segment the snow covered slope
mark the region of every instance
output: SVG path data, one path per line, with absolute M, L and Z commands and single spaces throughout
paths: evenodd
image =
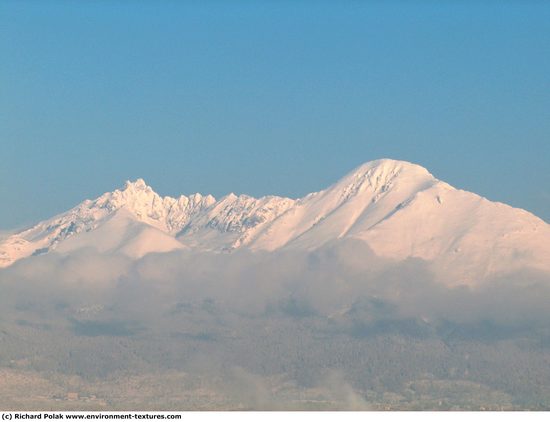
M 77 250 L 89 248 L 102 253 L 122 253 L 132 258 L 139 258 L 151 252 L 168 252 L 173 250 L 186 248 L 181 243 L 167 233 L 153 226 L 137 221 L 127 209 L 123 208 L 111 214 L 94 230 L 84 232 L 77 236 L 71 236 L 57 246 L 56 251 L 62 253 L 69 253 Z
M 526 211 L 486 200 L 475 194 L 456 189 L 434 177 L 423 167 L 406 162 L 386 159 L 369 162 L 357 168 L 326 190 L 310 194 L 298 200 L 269 196 L 257 199 L 244 195 L 228 195 L 218 200 L 209 195 L 196 194 L 179 198 L 161 197 L 140 179 L 132 183 L 128 181 L 123 189 L 107 193 L 93 201 L 88 200 L 67 212 L 0 241 L 0 266 L 7 266 L 19 259 L 53 250 L 66 253 L 83 248 L 92 248 L 102 252 L 119 252 L 137 259 L 149 252 L 163 252 L 181 248 L 191 248 L 196 250 L 229 251 L 239 248 L 274 251 L 283 248 L 291 250 L 313 250 L 332 240 L 349 238 L 363 240 L 380 256 L 398 260 L 414 257 L 429 261 L 437 273 L 468 282 L 494 274 L 528 268 L 550 271 L 550 225 Z
M 90 248 L 102 252 L 121 252 L 136 258 L 151 252 L 163 252 L 189 246 L 204 250 L 230 250 L 241 245 L 248 235 L 275 218 L 294 204 L 294 200 L 272 196 L 256 199 L 245 195 L 237 196 L 230 194 L 217 201 L 210 195 L 194 194 L 188 197 L 183 195 L 178 198 L 159 197 L 141 178 L 134 182 L 126 182 L 124 189 L 106 193 L 95 200 L 87 200 L 67 212 L 10 236 L 0 241 L 0 267 L 5 267 L 22 258 L 55 250 L 61 253 L 68 253 L 77 249 Z
M 134 182 L 127 182 L 124 189 L 106 193 L 93 201 L 87 200 L 65 213 L 59 215 L 13 235 L 4 240 L 0 245 L 0 266 L 6 266 L 24 257 L 46 253 L 55 249 L 71 251 L 79 245 L 80 248 L 88 247 L 102 251 L 108 251 L 105 245 L 119 243 L 117 250 L 152 249 L 147 252 L 164 251 L 183 246 L 173 238 L 173 233 L 188 222 L 192 217 L 215 202 L 214 197 L 196 194 L 189 197 L 181 196 L 178 200 L 168 197 L 162 198 L 146 185 L 141 178 Z M 136 242 L 139 238 L 143 239 L 144 233 L 136 238 L 138 231 L 152 233 L 152 227 L 162 234 L 165 244 L 158 239 L 160 235 L 153 235 L 157 240 L 147 247 L 137 247 L 125 249 L 122 244 L 124 240 Z M 93 235 L 87 234 L 101 229 L 102 235 Z M 69 245 L 59 249 L 59 247 L 70 239 Z M 130 220 L 134 221 L 134 230 L 130 230 Z M 123 234 L 124 230 L 133 231 L 135 237 L 129 233 Z M 139 224 L 145 227 L 138 228 Z
M 324 191 L 308 195 L 296 202 L 295 206 L 258 235 L 251 244 L 250 248 L 273 250 L 280 248 L 314 249 L 328 240 L 338 238 L 351 238 L 363 240 L 380 256 L 398 260 L 414 257 L 430 261 L 439 275 L 468 282 L 494 274 L 512 271 L 527 267 L 550 272 L 550 225 L 529 212 L 485 199 L 475 194 L 457 189 L 436 179 L 423 167 L 406 162 L 390 160 L 379 160 L 364 164 Z

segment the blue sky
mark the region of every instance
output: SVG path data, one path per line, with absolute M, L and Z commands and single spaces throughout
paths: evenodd
M 43 219 L 122 185 L 126 179 L 144 178 L 159 194 L 210 193 L 219 196 L 232 192 L 258 195 L 275 194 L 296 197 L 325 187 L 362 162 L 384 157 L 408 160 L 426 166 L 435 176 L 458 187 L 527 209 L 550 222 L 550 2 L 507 1 L 217 1 L 2 1 L 0 5 L 0 229 L 13 228 Z

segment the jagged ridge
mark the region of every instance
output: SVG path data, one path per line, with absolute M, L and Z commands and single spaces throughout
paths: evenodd
M 126 183 L 123 189 L 106 193 L 93 201 L 88 200 L 69 211 L 9 237 L 0 244 L 0 265 L 7 266 L 21 258 L 54 250 L 69 254 L 76 247 L 97 246 L 98 236 L 82 235 L 99 229 L 104 226 L 116 228 L 118 242 L 102 242 L 101 252 L 122 252 L 134 257 L 155 251 L 162 252 L 182 247 L 200 250 L 223 251 L 246 247 L 252 250 L 276 250 L 282 248 L 305 250 L 314 249 L 331 240 L 349 238 L 367 242 L 378 255 L 394 259 L 419 258 L 432 262 L 434 270 L 447 274 L 454 273 L 463 280 L 473 280 L 495 273 L 527 267 L 550 271 L 550 226 L 530 213 L 498 203 L 491 202 L 477 195 L 456 189 L 438 180 L 423 167 L 403 161 L 384 159 L 363 164 L 326 189 L 296 200 L 274 196 L 259 198 L 230 194 L 218 200 L 210 195 L 197 194 L 175 198 L 158 196 L 142 179 Z M 146 248 L 140 247 L 139 242 L 151 244 Z M 101 236 L 111 236 L 104 228 Z

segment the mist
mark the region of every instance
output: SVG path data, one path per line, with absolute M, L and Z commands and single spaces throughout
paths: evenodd
M 201 385 L 218 398 L 220 408 L 265 409 L 325 408 L 344 409 L 379 409 L 387 391 L 403 396 L 413 382 L 428 378 L 475 383 L 491 398 L 496 389 L 514 403 L 514 397 L 534 396 L 529 392 L 547 386 L 548 369 L 529 382 L 513 384 L 503 393 L 498 385 L 513 376 L 505 373 L 512 360 L 525 371 L 548 360 L 550 309 L 550 276 L 530 270 L 478 281 L 470 286 L 456 284 L 455 280 L 437 280 L 427 263 L 414 258 L 399 262 L 378 258 L 364 243 L 348 240 L 333 242 L 311 252 L 265 252 L 201 253 L 186 251 L 147 255 L 140 260 L 83 250 L 68 256 L 52 253 L 20 261 L 0 271 L 0 326 L 8 345 L 0 356 L 0 365 L 13 368 L 14 356 L 25 355 L 23 370 L 39 374 L 52 370 L 62 377 L 79 376 L 88 390 L 92 382 L 112 383 L 113 374 L 139 377 L 154 373 L 183 374 L 189 382 L 173 387 L 178 391 L 187 391 L 194 385 Z
M 296 252 L 253 253 L 244 250 L 231 253 L 200 253 L 185 251 L 148 255 L 136 262 L 121 255 L 104 255 L 88 250 L 65 256 L 53 253 L 21 261 L 0 271 L 2 312 L 6 313 L 15 305 L 35 303 L 43 312 L 64 302 L 68 304 L 101 302 L 115 308 L 114 314 L 123 318 L 158 319 L 168 310 L 186 303 L 211 303 L 229 312 L 252 317 L 257 316 L 284 315 L 298 318 L 310 315 L 328 317 L 338 314 L 351 314 L 368 322 L 383 319 L 420 319 L 424 321 L 445 321 L 464 324 L 490 321 L 497 325 L 535 327 L 547 325 L 550 320 L 550 278 L 548 274 L 526 271 L 479 281 L 472 285 L 457 285 L 451 280 L 437 280 L 431 272 L 427 263 L 415 258 L 397 262 L 377 257 L 363 242 L 345 241 L 332 243 L 310 253 Z

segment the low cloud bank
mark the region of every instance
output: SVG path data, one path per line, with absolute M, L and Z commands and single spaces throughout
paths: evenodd
M 13 308 L 45 314 L 50 310 L 78 304 L 84 309 L 91 304 L 99 304 L 110 311 L 110 319 L 138 321 L 158 320 L 181 307 L 197 303 L 245 316 L 281 316 L 294 318 L 321 317 L 354 322 L 354 327 L 374 327 L 381 322 L 414 321 L 422 323 L 450 323 L 465 326 L 482 323 L 486 326 L 504 326 L 515 330 L 547 326 L 550 321 L 550 277 L 546 274 L 527 271 L 479 282 L 475 287 L 451 287 L 447 280 L 436 280 L 424 261 L 412 259 L 399 263 L 378 258 L 363 242 L 346 241 L 333 243 L 310 253 L 277 252 L 273 253 L 253 253 L 240 251 L 230 254 L 196 253 L 185 251 L 148 255 L 136 262 L 121 256 L 108 256 L 85 250 L 68 256 L 52 254 L 26 259 L 0 271 L 0 317 L 6 317 Z M 75 329 L 94 334 L 101 326 L 78 322 Z M 114 332 L 133 332 L 134 327 L 121 326 L 113 328 Z

